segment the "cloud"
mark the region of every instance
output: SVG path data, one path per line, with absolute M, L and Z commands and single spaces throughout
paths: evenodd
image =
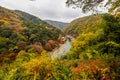
M 60 21 L 65 22 L 69 22 L 76 18 L 81 17 L 89 14 L 85 14 L 81 13 L 81 10 L 79 9 L 74 9 L 66 7 L 66 3 L 65 5 L 66 0 L 37 0 L 33 1 L 27 0 L 0 0 L 0 5 L 8 8 L 12 9 L 16 10 L 15 9 L 24 11 L 34 15 L 42 19 L 48 19 Z

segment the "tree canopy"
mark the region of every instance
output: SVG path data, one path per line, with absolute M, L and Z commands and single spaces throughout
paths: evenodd
M 109 10 L 110 12 L 116 9 L 117 8 L 119 8 L 120 4 L 120 0 L 67 0 L 66 3 L 68 7 L 71 6 L 75 8 L 82 8 L 82 11 L 85 13 L 88 11 L 94 10 L 93 11 L 97 10 L 97 7 L 104 7 L 109 6 L 110 7 Z

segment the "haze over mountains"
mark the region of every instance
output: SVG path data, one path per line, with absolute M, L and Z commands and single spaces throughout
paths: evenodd
M 15 10 L 15 12 L 19 14 L 25 18 L 30 20 L 30 21 L 34 22 L 38 24 L 41 23 L 41 25 L 46 24 L 48 24 L 55 27 L 62 29 L 68 25 L 69 23 L 62 22 L 50 20 L 41 20 L 41 19 L 37 17 L 27 13 L 19 10 Z
M 18 14 L 26 19 L 31 21 L 32 22 L 43 25 L 44 24 L 49 24 L 45 22 L 39 18 L 26 12 L 25 12 L 18 10 L 14 10 L 17 14 L 18 12 Z
M 43 20 L 46 22 L 49 24 L 50 24 L 61 29 L 65 28 L 69 23 L 62 22 L 58 21 L 48 20 Z

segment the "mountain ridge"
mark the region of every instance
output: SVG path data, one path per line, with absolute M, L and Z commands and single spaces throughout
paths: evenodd
M 49 20 L 43 20 L 46 22 L 49 24 L 50 24 L 58 28 L 62 29 L 66 27 L 69 23 L 59 21 Z

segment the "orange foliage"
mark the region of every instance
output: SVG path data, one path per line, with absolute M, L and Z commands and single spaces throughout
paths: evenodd
M 47 42 L 45 45 L 45 49 L 49 51 L 52 51 L 53 49 L 51 43 Z
M 80 71 L 84 68 L 82 67 L 84 66 L 80 65 L 76 68 L 73 68 L 71 69 L 72 73 L 75 73 Z
M 18 41 L 20 42 L 16 42 L 18 43 L 16 44 L 18 47 L 25 48 L 26 46 L 26 42 L 22 41 Z
M 38 45 L 39 44 L 36 44 L 32 45 L 32 49 L 33 47 L 37 52 L 41 52 L 43 50 L 42 46 Z
M 47 41 L 50 43 L 53 49 L 57 46 L 58 46 L 58 43 L 55 41 L 51 40 Z
M 40 55 L 37 51 L 35 54 L 35 57 L 39 57 Z
M 92 72 L 94 73 L 96 69 L 96 66 L 100 64 L 100 61 L 96 60 L 97 61 L 88 62 L 88 61 L 82 64 L 80 64 L 76 67 L 71 69 L 71 72 L 74 73 L 79 72 L 84 69 L 87 68 Z
M 12 58 L 13 58 L 17 56 L 17 54 L 15 53 L 10 53 L 5 57 Z
M 113 77 L 113 73 L 111 73 L 109 65 L 102 62 L 103 61 L 97 60 L 93 60 L 91 61 L 86 61 L 81 64 L 81 63 L 76 67 L 71 69 L 71 72 L 74 77 L 75 79 L 75 77 L 79 77 L 81 75 L 87 78 L 89 78 L 89 77 L 94 80 L 113 80 L 112 75 Z M 91 78 L 90 76 L 91 74 Z
M 58 47 L 58 43 L 52 40 L 49 40 L 45 45 L 45 49 L 49 51 L 52 51 L 57 45 Z
M 13 25 L 12 29 L 13 27 L 13 29 L 17 34 L 23 30 L 19 25 Z

